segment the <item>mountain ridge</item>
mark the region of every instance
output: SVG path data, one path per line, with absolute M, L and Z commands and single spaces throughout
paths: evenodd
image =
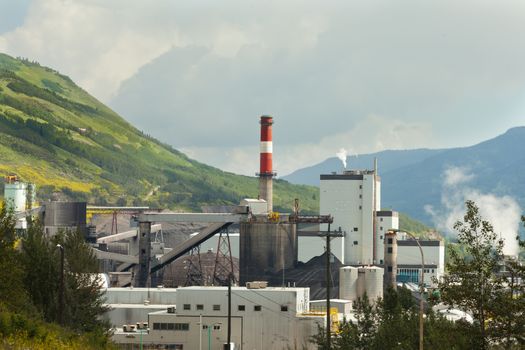
M 379 160 L 379 174 L 382 180 L 382 203 L 385 208 L 391 208 L 408 214 L 414 218 L 428 224 L 433 224 L 433 217 L 425 210 L 425 206 L 442 207 L 444 191 L 446 191 L 445 176 L 446 171 L 450 169 L 457 169 L 469 176 L 469 182 L 462 184 L 462 187 L 497 196 L 509 196 L 515 199 L 521 207 L 525 207 L 525 155 L 518 151 L 525 149 L 525 126 L 516 126 L 497 136 L 470 146 L 435 150 L 424 150 L 414 162 L 407 162 L 402 158 L 411 157 L 422 150 L 389 150 L 357 157 L 357 159 L 364 158 L 367 164 L 358 164 L 357 168 L 373 168 L 373 160 L 376 156 Z M 313 166 L 298 170 L 283 178 L 294 183 L 318 184 L 320 174 L 341 170 L 340 161 L 336 158 L 331 158 Z M 393 158 L 389 161 L 394 164 L 383 166 L 381 160 L 386 155 Z M 347 158 L 352 168 L 352 158 Z M 314 180 L 313 176 L 315 173 L 319 175 Z
M 40 199 L 44 200 L 60 198 L 83 200 L 96 204 L 143 205 L 183 210 L 200 210 L 202 205 L 236 204 L 244 197 L 257 197 L 258 179 L 226 172 L 191 159 L 182 153 L 142 132 L 79 87 L 69 78 L 52 69 L 26 59 L 16 59 L 0 52 L 0 174 L 16 173 L 25 181 L 36 182 Z M 274 202 L 277 210 L 291 210 L 295 198 L 299 198 L 303 209 L 307 212 L 316 212 L 318 208 L 318 190 L 314 187 L 295 185 L 277 179 L 274 183 Z

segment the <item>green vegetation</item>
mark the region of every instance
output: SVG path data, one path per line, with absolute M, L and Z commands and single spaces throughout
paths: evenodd
M 202 205 L 225 205 L 238 204 L 243 197 L 256 197 L 258 192 L 258 180 L 254 177 L 241 176 L 219 170 L 190 159 L 170 146 L 162 143 L 136 129 L 115 113 L 74 84 L 70 79 L 49 68 L 43 67 L 37 63 L 0 54 L 0 174 L 15 173 L 25 181 L 36 182 L 39 199 L 45 200 L 58 196 L 78 200 L 85 200 L 94 204 L 110 204 L 145 205 L 199 211 Z M 295 197 L 300 199 L 302 210 L 307 213 L 318 212 L 318 189 L 310 186 L 297 186 L 278 179 L 274 184 L 274 203 L 276 210 L 291 211 Z
M 383 298 L 372 305 L 366 296 L 355 301 L 353 307 L 355 311 L 356 322 L 344 320 L 339 327 L 339 332 L 332 337 L 330 350 L 383 350 L 387 349 L 406 350 L 417 350 L 419 346 L 419 311 L 409 290 L 399 287 L 398 290 L 388 289 Z M 435 313 L 429 308 L 426 312 L 426 316 L 424 324 L 424 348 L 436 350 L 465 349 L 477 349 L 469 334 L 472 326 L 465 322 L 450 322 L 440 315 Z M 312 340 L 320 350 L 328 350 L 325 330 L 319 327 L 318 333 Z
M 456 250 L 450 251 L 450 260 L 447 264 L 448 272 L 439 283 L 442 299 L 446 304 L 470 311 L 475 321 L 471 335 L 477 342 L 477 349 L 489 349 L 492 345 L 503 345 L 507 350 L 514 347 L 522 349 L 525 345 L 525 321 L 523 317 L 525 310 L 525 267 L 514 261 L 507 262 L 503 258 L 503 240 L 499 239 L 491 224 L 480 216 L 478 207 L 471 201 L 466 201 L 467 210 L 463 221 L 458 221 L 454 227 L 458 232 L 459 243 L 464 247 L 465 255 L 461 254 Z M 508 272 L 508 276 L 499 272 L 504 265 Z
M 36 223 L 32 223 L 26 235 L 19 239 L 15 233 L 15 220 L 4 204 L 0 210 L 0 288 L 0 348 L 15 349 L 112 349 L 107 332 L 109 326 L 101 317 L 107 309 L 103 305 L 102 293 L 99 285 L 100 281 L 94 275 L 98 270 L 98 262 L 81 234 L 77 232 L 63 232 L 50 239 L 44 235 L 42 227 Z M 61 274 L 60 254 L 56 244 L 62 244 L 65 253 L 64 276 L 64 307 L 62 312 L 59 311 L 60 278 Z M 64 327 L 57 325 L 60 319 Z
M 416 220 L 403 213 L 399 213 L 399 226 L 400 230 L 405 231 L 411 232 L 417 237 L 431 238 L 429 236 L 435 237 L 435 230 Z

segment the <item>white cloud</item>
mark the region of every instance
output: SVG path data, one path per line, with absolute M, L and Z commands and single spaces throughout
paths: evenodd
M 468 174 L 467 169 L 459 167 L 450 167 L 444 171 L 444 186 L 448 187 L 460 185 L 470 181 L 474 178 L 474 174 Z
M 140 6 L 119 2 L 44 0 L 36 0 L 32 3 L 23 25 L 0 36 L 0 50 L 13 55 L 26 57 L 59 70 L 63 73 L 69 75 L 81 86 L 106 102 L 118 89 L 122 81 L 134 75 L 141 66 L 157 57 L 179 41 L 177 33 L 173 28 L 145 28 L 141 20 L 146 13 L 140 12 Z
M 469 174 L 465 168 L 452 167 L 446 170 L 445 169 L 441 200 L 442 208 L 434 208 L 431 206 L 425 206 L 425 211 L 431 215 L 436 226 L 440 230 L 455 235 L 456 233 L 453 227 L 456 222 L 462 220 L 465 213 L 465 204 L 466 200 L 471 200 L 475 202 L 483 219 L 488 221 L 494 226 L 494 231 L 504 239 L 504 247 L 503 252 L 507 255 L 516 255 L 519 250 L 518 243 L 516 239 L 521 221 L 521 208 L 515 199 L 510 196 L 498 196 L 488 193 L 484 193 L 468 185 L 469 181 L 474 178 L 473 174 Z

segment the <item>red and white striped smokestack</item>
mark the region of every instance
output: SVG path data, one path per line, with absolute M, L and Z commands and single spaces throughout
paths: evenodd
M 259 197 L 267 201 L 268 205 L 268 212 L 273 212 L 273 189 L 272 178 L 276 175 L 273 170 L 272 157 L 273 146 L 272 143 L 272 130 L 273 118 L 270 116 L 261 116 L 260 119 L 261 128 L 260 149 L 260 171 L 258 174 L 260 178 L 259 189 Z

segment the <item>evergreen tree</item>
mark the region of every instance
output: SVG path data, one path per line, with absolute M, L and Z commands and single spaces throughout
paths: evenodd
M 15 248 L 17 240 L 15 232 L 15 219 L 11 211 L 5 203 L 0 204 L 0 304 L 4 304 L 7 307 L 16 310 L 27 310 L 29 306 L 27 302 L 28 300 L 27 294 L 24 288 L 23 277 L 23 269 L 19 262 L 19 254 Z
M 106 309 L 103 305 L 103 294 L 97 274 L 98 270 L 98 262 L 91 249 L 80 232 L 76 231 L 69 231 L 61 232 L 51 238 L 45 235 L 42 226 L 37 223 L 32 223 L 23 242 L 22 257 L 25 273 L 25 284 L 33 303 L 48 322 L 57 322 L 59 318 L 58 310 L 60 281 L 60 254 L 57 243 L 64 247 L 65 261 L 65 295 L 64 324 L 71 329 L 84 332 L 108 329 L 107 324 L 101 319 Z
M 479 340 L 479 349 L 483 350 L 487 349 L 492 339 L 499 338 L 498 330 L 491 318 L 499 312 L 498 308 L 503 303 L 496 300 L 504 293 L 503 279 L 496 274 L 501 261 L 503 241 L 499 240 L 491 224 L 480 216 L 478 207 L 471 201 L 466 201 L 466 212 L 463 221 L 459 221 L 453 226 L 458 232 L 458 241 L 465 247 L 466 257 L 460 256 L 454 249 L 450 253 L 450 260 L 447 264 L 448 272 L 439 283 L 442 300 L 449 305 L 472 313 L 476 327 L 470 335 Z

